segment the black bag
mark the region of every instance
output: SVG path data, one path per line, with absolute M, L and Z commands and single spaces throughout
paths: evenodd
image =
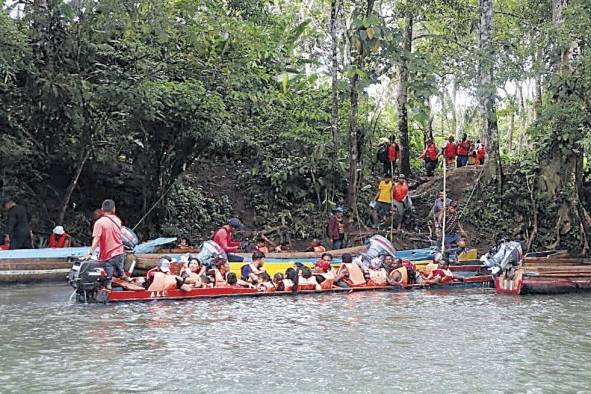
M 388 145 L 386 144 L 382 144 L 378 149 L 377 156 L 377 160 L 382 163 L 384 163 L 388 162 L 388 156 L 387 151 Z

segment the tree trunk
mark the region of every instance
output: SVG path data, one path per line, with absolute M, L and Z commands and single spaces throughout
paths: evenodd
M 549 121 L 553 124 L 551 143 L 544 147 L 540 153 L 540 161 L 545 165 L 541 166 L 536 185 L 538 195 L 549 196 L 549 200 L 557 207 L 555 213 L 554 242 L 548 246 L 555 248 L 561 244 L 563 237 L 568 237 L 579 242 L 581 254 L 589 253 L 589 244 L 588 235 L 591 230 L 591 218 L 581 202 L 582 169 L 582 150 L 578 146 L 579 140 L 583 138 L 583 132 L 573 133 L 573 128 L 578 128 L 578 124 L 573 124 L 568 114 L 568 109 L 572 104 L 572 89 L 569 85 L 569 77 L 572 72 L 569 67 L 572 57 L 572 52 L 576 45 L 572 45 L 561 52 L 560 65 L 557 72 L 560 76 L 556 91 L 552 96 L 551 104 L 556 107 L 552 112 L 555 117 Z M 567 0 L 552 0 L 553 21 L 558 29 L 563 21 L 563 10 L 568 4 Z M 544 212 L 547 219 L 549 213 Z M 565 129 L 571 130 L 565 134 Z M 570 134 L 569 138 L 563 137 Z
M 331 130 L 333 147 L 335 154 L 338 152 L 338 142 L 337 138 L 338 128 L 338 52 L 337 29 L 337 25 L 338 11 L 340 7 L 340 0 L 331 0 L 330 23 L 331 53 L 331 91 L 332 97 L 331 120 Z
M 351 80 L 350 95 L 350 100 L 351 108 L 349 120 L 349 152 L 350 156 L 349 165 L 349 178 L 348 203 L 351 208 L 353 217 L 358 218 L 357 201 L 358 187 L 360 166 L 359 165 L 361 153 L 360 149 L 363 138 L 361 138 L 358 122 L 359 90 L 359 73 L 355 73 Z M 365 52 L 365 43 L 359 37 L 360 43 L 356 51 L 353 62 L 358 71 L 364 69 L 366 53 Z M 375 0 L 367 0 L 365 16 L 367 18 L 372 14 Z M 350 50 L 353 51 L 354 43 L 350 43 Z M 359 34 L 360 30 L 357 28 L 353 34 Z
M 513 103 L 514 100 L 512 98 L 512 102 L 511 109 L 509 123 L 508 134 L 507 149 L 509 154 L 511 154 L 513 147 L 514 130 L 515 124 L 515 109 Z
M 480 49 L 481 49 L 479 66 L 481 99 L 481 104 L 484 117 L 484 123 L 483 134 L 486 138 L 488 157 L 485 163 L 485 176 L 489 179 L 493 179 L 500 190 L 502 186 L 502 170 L 499 152 L 498 137 L 498 130 L 495 99 L 496 101 L 496 87 L 494 81 L 494 62 L 493 33 L 493 0 L 480 0 Z
M 74 190 L 77 185 L 82 172 L 85 165 L 90 156 L 91 150 L 87 150 L 83 148 L 83 150 L 80 155 L 75 174 L 72 178 L 64 195 L 64 197 L 60 205 L 60 210 L 57 222 L 58 225 L 63 225 L 68 206 L 72 195 Z
M 400 66 L 400 76 L 397 88 L 397 102 L 398 122 L 399 136 L 400 142 L 401 172 L 407 177 L 411 176 L 410 159 L 410 151 L 408 129 L 408 111 L 407 107 L 408 99 L 409 71 L 408 62 L 412 49 L 413 19 L 413 14 L 408 10 L 405 19 L 405 24 L 403 38 L 403 54 Z

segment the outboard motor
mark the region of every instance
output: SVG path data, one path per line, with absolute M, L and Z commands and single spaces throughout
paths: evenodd
M 200 250 L 196 257 L 201 263 L 204 266 L 209 270 L 213 267 L 216 258 L 222 258 L 227 259 L 227 256 L 225 252 L 216 242 L 210 240 L 208 241 L 204 241 L 200 248 Z
M 517 267 L 521 264 L 523 256 L 521 243 L 514 241 L 506 241 L 502 240 L 488 253 L 482 256 L 480 260 L 491 272 L 493 275 L 498 276 L 504 272 Z
M 369 239 L 369 243 L 367 252 L 360 255 L 357 262 L 366 268 L 370 267 L 369 266 L 371 261 L 379 258 L 385 255 L 390 255 L 394 257 L 396 250 L 390 241 L 384 237 L 380 235 L 374 235 Z
M 92 260 L 83 261 L 79 260 L 74 262 L 74 264 L 68 276 L 68 282 L 76 291 L 76 300 L 83 303 L 106 302 L 106 293 L 100 291 L 106 284 L 106 274 L 98 261 Z
M 132 250 L 138 245 L 139 241 L 138 237 L 137 236 L 133 230 L 128 228 L 129 227 L 122 226 L 121 230 L 122 238 L 122 242 L 124 246 L 127 250 Z

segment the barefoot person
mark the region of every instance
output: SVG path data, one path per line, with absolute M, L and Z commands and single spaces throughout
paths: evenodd
M 122 222 L 115 214 L 116 210 L 114 200 L 108 199 L 102 203 L 102 217 L 95 222 L 93 229 L 93 237 L 92 244 L 85 258 L 87 261 L 98 247 L 99 251 L 99 256 L 98 260 L 102 263 L 107 274 L 107 289 L 111 289 L 111 283 L 113 276 L 120 277 L 125 280 L 129 280 L 124 271 L 124 264 L 125 258 L 124 249 L 122 241 Z

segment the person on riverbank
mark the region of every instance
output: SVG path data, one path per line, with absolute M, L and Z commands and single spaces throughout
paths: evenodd
M 10 249 L 10 244 L 8 235 L 4 235 L 2 238 L 2 244 L 0 244 L 0 251 L 5 251 Z
M 233 239 L 233 232 L 238 230 L 243 227 L 242 222 L 237 218 L 230 218 L 227 223 L 214 232 L 212 239 L 222 249 L 226 252 L 229 261 L 236 262 L 242 262 L 244 259 L 240 256 L 232 254 L 232 252 L 236 252 L 240 247 L 240 242 Z
M 477 161 L 477 165 L 484 165 L 486 156 L 486 149 L 484 145 L 485 144 L 480 143 L 478 146 L 478 148 L 476 150 Z
M 319 239 L 313 239 L 310 243 L 308 247 L 305 251 L 308 252 L 322 253 L 326 252 L 326 248 L 322 245 Z
M 433 224 L 435 228 L 435 233 L 437 237 L 440 237 L 441 227 L 442 214 L 441 213 L 444 208 L 448 207 L 452 200 L 450 198 L 446 198 L 443 202 L 444 196 L 444 192 L 438 192 L 437 196 L 434 202 L 434 204 L 430 212 L 433 218 Z
M 393 187 L 392 179 L 389 175 L 385 175 L 378 185 L 378 190 L 373 200 L 372 207 L 373 205 L 372 216 L 372 223 L 376 229 L 392 209 Z
M 334 250 L 341 249 L 345 247 L 345 243 L 346 235 L 348 228 L 352 222 L 344 217 L 344 210 L 342 207 L 338 207 L 334 210 L 334 214 L 329 218 L 327 226 L 327 233 L 329 240 L 329 245 L 330 249 Z
M 443 154 L 447 168 L 452 168 L 454 165 L 456 160 L 457 148 L 455 141 L 454 136 L 449 136 L 449 137 L 446 143 L 443 148 Z
M 114 275 L 128 281 L 131 279 L 125 275 L 124 268 L 125 255 L 122 239 L 122 222 L 116 215 L 115 201 L 108 199 L 102 202 L 102 217 L 95 222 L 93 229 L 93 237 L 92 244 L 87 255 L 85 257 L 86 260 L 90 259 L 95 250 L 98 248 L 99 252 L 98 260 L 102 263 L 107 274 L 107 289 L 111 289 L 111 282 Z
M 22 205 L 18 205 L 10 198 L 5 198 L 2 202 L 2 206 L 7 212 L 7 219 L 5 231 L 5 235 L 10 245 L 10 250 L 21 249 L 28 249 L 32 248 L 32 235 L 29 216 L 26 210 Z
M 394 182 L 393 187 L 393 199 L 392 203 L 396 211 L 398 227 L 400 229 L 402 223 L 406 214 L 411 211 L 413 207 L 411 198 L 409 194 L 409 188 L 408 184 L 404 175 L 400 175 L 396 182 Z
M 438 155 L 439 153 L 437 147 L 432 139 L 428 139 L 426 143 L 426 147 L 422 153 L 419 157 L 419 159 L 424 159 L 425 163 L 425 167 L 427 176 L 430 177 L 434 175 L 434 172 L 437 167 L 438 161 Z
M 472 142 L 468 138 L 467 133 L 463 133 L 462 139 L 457 145 L 457 168 L 463 167 L 467 165 L 469 155 L 472 150 Z
M 69 248 L 71 245 L 71 238 L 69 234 L 64 230 L 63 226 L 56 226 L 53 230 L 49 237 L 48 242 L 49 248 Z

